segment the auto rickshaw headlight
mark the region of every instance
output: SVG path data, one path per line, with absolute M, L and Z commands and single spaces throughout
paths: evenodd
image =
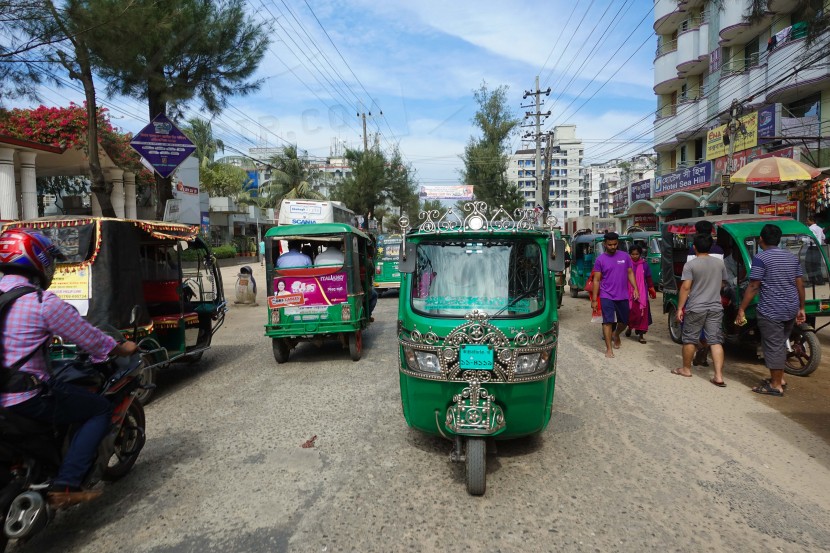
M 441 371 L 440 363 L 438 357 L 435 353 L 419 351 L 415 351 L 415 355 L 420 369 L 425 372 L 436 373 L 440 373 Z
M 518 355 L 515 372 L 518 375 L 527 375 L 540 372 L 546 369 L 550 358 L 550 351 L 545 351 L 543 352 Z

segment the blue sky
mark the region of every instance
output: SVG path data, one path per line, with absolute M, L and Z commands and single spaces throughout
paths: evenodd
M 547 123 L 576 123 L 578 136 L 585 140 L 586 163 L 647 151 L 656 100 L 652 92 L 654 47 L 652 0 L 583 0 L 544 2 L 448 1 L 420 0 L 416 2 L 353 0 L 247 0 L 251 15 L 271 26 L 272 43 L 259 70 L 263 88 L 250 96 L 231 98 L 230 108 L 214 120 L 214 131 L 230 148 L 245 151 L 255 145 L 275 146 L 288 141 L 316 156 L 327 156 L 334 137 L 354 147 L 362 146 L 361 123 L 356 112 L 372 112 L 367 125 L 370 133 L 380 131 L 384 149 L 397 143 L 422 183 L 446 184 L 458 182 L 459 156 L 474 130 L 471 120 L 476 108 L 472 93 L 485 80 L 491 88 L 507 84 L 511 109 L 523 115 L 522 92 L 531 89 L 538 74 L 543 88 L 554 88 L 544 108 L 554 111 Z M 146 122 L 144 105 L 132 99 L 107 98 L 115 125 L 136 133 Z M 81 95 L 70 89 L 45 90 L 44 103 L 65 105 L 68 99 L 81 102 Z M 638 122 L 626 135 L 640 140 L 630 144 L 600 142 Z M 608 79 L 608 83 L 583 107 L 576 109 Z M 186 116 L 202 115 L 194 104 Z

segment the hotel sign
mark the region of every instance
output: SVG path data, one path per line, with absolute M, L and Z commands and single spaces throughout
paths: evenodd
M 679 170 L 669 174 L 660 176 L 655 178 L 654 197 L 664 196 L 679 191 L 688 191 L 706 188 L 710 186 L 712 181 L 712 162 L 704 162 L 688 168 Z

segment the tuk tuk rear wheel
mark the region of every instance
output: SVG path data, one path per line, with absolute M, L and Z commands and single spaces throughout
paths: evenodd
M 669 307 L 668 314 L 668 326 L 670 337 L 672 341 L 678 344 L 682 344 L 682 336 L 681 327 L 680 323 L 676 319 L 677 312 L 677 308 L 673 304 Z
M 139 374 L 138 380 L 142 387 L 138 388 L 135 393 L 136 400 L 143 405 L 147 405 L 154 394 L 155 390 L 157 371 L 157 367 L 144 367 L 142 371 Z
M 574 298 L 578 297 L 579 291 L 579 289 L 571 285 L 570 287 L 569 285 L 569 292 L 571 297 Z
M 468 438 L 466 445 L 466 480 L 467 490 L 470 495 L 484 495 L 486 488 L 486 441 L 482 438 Z
M 288 343 L 284 339 L 274 338 L 272 341 L 272 346 L 273 354 L 275 359 L 278 364 L 282 364 L 288 361 L 290 350 Z
M 351 359 L 354 361 L 359 361 L 362 355 L 362 332 L 359 330 L 349 335 L 349 348 Z
M 790 336 L 790 344 L 792 351 L 787 353 L 785 368 L 785 372 L 791 375 L 800 376 L 807 376 L 817 369 L 821 359 L 821 347 L 818 339 L 814 331 L 810 330 L 804 330 L 795 326 Z

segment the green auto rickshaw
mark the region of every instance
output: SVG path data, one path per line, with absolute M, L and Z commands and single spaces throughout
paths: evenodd
M 268 321 L 265 327 L 265 335 L 272 340 L 273 353 L 277 363 L 286 363 L 292 350 L 301 342 L 311 342 L 319 346 L 327 339 L 338 339 L 343 347 L 349 350 L 352 360 L 359 361 L 363 352 L 362 333 L 371 323 L 371 311 L 378 296 L 372 289 L 373 265 L 372 238 L 357 229 L 345 223 L 318 223 L 312 224 L 276 226 L 268 230 L 265 235 L 266 282 L 268 297 Z M 304 267 L 277 267 L 281 241 L 297 241 L 310 249 L 315 259 L 321 255 L 323 247 L 340 249 L 342 261 L 319 263 Z
M 586 285 L 593 269 L 597 257 L 605 251 L 603 246 L 604 234 L 594 234 L 589 230 L 582 230 L 575 233 L 570 245 L 570 272 L 568 281 L 570 296 L 576 298 L 579 292 L 586 289 Z M 619 235 L 619 251 L 627 252 L 631 242 L 631 237 L 624 235 Z
M 420 213 L 421 225 L 410 230 L 408 217 L 400 218 L 406 236 L 401 249 L 401 280 L 398 321 L 401 396 L 404 416 L 409 427 L 453 441 L 452 462 L 466 462 L 466 486 L 469 494 L 480 495 L 486 491 L 486 439 L 511 439 L 543 432 L 550 420 L 556 373 L 556 348 L 559 330 L 555 273 L 564 270 L 564 241 L 555 239 L 551 227 L 536 226 L 533 210 L 517 210 L 513 218 L 501 207 L 491 215 L 484 202 L 470 202 L 459 216 L 452 207 L 446 212 L 430 211 Z
M 659 290 L 661 281 L 661 236 L 659 232 L 647 231 L 635 231 L 626 233 L 632 239 L 632 245 L 638 245 L 642 247 L 644 251 L 644 256 L 648 264 L 651 271 L 653 281 L 656 289 Z
M 381 234 L 377 236 L 375 266 L 374 286 L 380 295 L 390 289 L 398 289 L 400 286 L 400 272 L 398 268 L 399 260 L 399 253 L 402 237 L 400 234 Z
M 704 219 L 713 224 L 716 243 L 724 250 L 724 261 L 729 279 L 722 296 L 724 307 L 723 328 L 725 341 L 730 344 L 754 344 L 760 351 L 760 335 L 757 325 L 756 312 L 757 296 L 746 311 L 747 324 L 739 327 L 734 323 L 743 295 L 748 285 L 752 259 L 760 251 L 759 238 L 761 229 L 767 224 L 776 225 L 783 231 L 780 246 L 796 255 L 802 266 L 806 296 L 805 307 L 807 322 L 796 326 L 791 333 L 785 371 L 791 375 L 805 376 L 816 370 L 821 360 L 821 347 L 815 332 L 830 324 L 826 323 L 816 328 L 817 318 L 830 316 L 830 270 L 826 253 L 817 243 L 813 234 L 805 224 L 785 217 L 735 214 L 678 220 L 662 224 L 662 278 L 664 310 L 667 314 L 670 336 L 676 343 L 681 343 L 681 326 L 676 320 L 679 289 L 683 267 L 691 254 L 690 246 L 695 233 L 695 223 Z

